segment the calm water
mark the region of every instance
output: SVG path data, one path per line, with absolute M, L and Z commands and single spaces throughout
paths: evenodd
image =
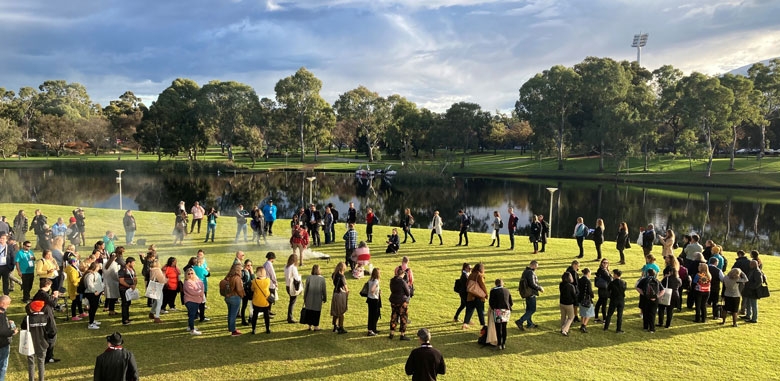
M 761 252 L 775 252 L 780 240 L 778 231 L 780 208 L 775 194 L 770 192 L 671 188 L 647 188 L 606 183 L 572 182 L 535 182 L 474 178 L 456 178 L 422 183 L 397 178 L 391 181 L 385 179 L 359 180 L 351 174 L 317 173 L 312 189 L 312 200 L 320 206 L 332 202 L 343 217 L 351 200 L 364 215 L 366 207 L 372 207 L 384 225 L 399 225 L 403 208 L 410 207 L 419 227 L 427 227 L 434 210 L 439 210 L 447 229 L 455 230 L 457 210 L 462 208 L 473 216 L 472 231 L 489 231 L 493 211 L 498 210 L 505 219 L 508 206 L 513 206 L 524 230 L 532 214 L 542 214 L 549 217 L 551 199 L 548 187 L 559 188 L 552 201 L 552 237 L 570 237 L 577 217 L 582 216 L 588 226 L 594 226 L 597 218 L 605 219 L 607 240 L 615 240 L 618 222 L 627 221 L 635 240 L 638 226 L 653 222 L 657 228 L 673 228 L 678 234 L 696 232 L 723 245 L 729 250 L 758 248 Z M 252 205 L 271 197 L 278 206 L 280 218 L 288 218 L 309 200 L 309 173 L 294 172 L 242 175 L 159 175 L 126 171 L 122 177 L 123 208 L 146 211 L 172 211 L 179 200 L 184 200 L 188 208 L 195 200 L 223 211 L 233 210 L 237 204 Z M 0 203 L 39 203 L 101 208 L 119 208 L 119 191 L 115 173 L 59 173 L 53 170 L 18 170 L 2 169 L 0 173 Z M 11 217 L 14 211 L 7 210 L 2 213 Z

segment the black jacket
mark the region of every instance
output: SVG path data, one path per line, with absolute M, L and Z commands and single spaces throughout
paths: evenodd
M 593 239 L 596 244 L 603 244 L 604 240 L 603 228 L 599 227 L 601 226 L 596 226 L 593 233 Z
M 490 291 L 489 298 L 489 305 L 491 309 L 511 309 L 513 305 L 512 297 L 508 289 L 504 287 L 495 287 Z
M 592 300 L 594 296 L 592 288 L 592 284 L 589 278 L 583 276 L 578 279 L 578 289 L 577 300 L 580 304 L 587 296 Z
M 106 351 L 97 357 L 94 372 L 94 381 L 134 381 L 139 379 L 138 369 L 134 355 L 131 352 L 120 347 L 107 348 Z
M 751 260 L 744 256 L 742 257 L 738 257 L 732 267 L 733 268 L 739 268 L 744 273 L 747 275 L 750 271 L 750 261 Z
M 627 286 L 626 282 L 621 279 L 613 279 L 610 283 L 608 287 L 609 294 L 610 300 L 615 301 L 625 301 L 625 293 Z
M 656 237 L 655 232 L 651 230 L 648 230 L 643 233 L 643 238 L 642 247 L 645 248 L 652 248 L 653 245 Z
M 621 228 L 618 233 L 617 237 L 616 238 L 616 249 L 619 250 L 624 250 L 629 239 L 627 231 L 625 229 Z
M 432 381 L 437 379 L 437 374 L 446 374 L 446 366 L 442 354 L 436 349 L 426 343 L 419 348 L 414 349 L 410 354 L 405 365 L 405 373 L 412 376 L 411 381 Z
M 6 311 L 1 309 L 0 310 L 0 348 L 6 347 L 10 345 L 10 339 L 14 334 L 13 330 L 11 330 L 9 322 L 7 318 Z
M 0 246 L 0 255 L 5 255 L 6 260 L 6 264 L 4 266 L 0 266 L 0 273 L 8 273 L 12 272 L 15 268 L 15 253 L 12 247 L 8 245 Z
M 532 296 L 538 296 L 539 292 L 540 292 L 541 288 L 538 282 L 538 279 L 536 275 L 534 270 L 527 266 L 522 275 L 522 279 L 525 279 L 527 285 L 532 291 Z
M 564 281 L 562 281 L 559 286 L 560 295 L 559 299 L 559 303 L 563 305 L 575 305 L 577 297 L 576 287 L 572 284 Z
M 462 271 L 461 275 L 459 280 L 461 285 L 461 290 L 458 294 L 464 298 L 468 296 L 467 288 L 468 280 L 468 276 L 466 272 Z
M 409 301 L 410 296 L 410 292 L 409 287 L 407 283 L 403 278 L 399 277 L 393 277 L 390 282 L 390 289 L 391 293 L 389 298 L 390 304 L 402 304 Z
M 27 315 L 22 322 L 21 329 L 28 329 L 31 333 L 36 355 L 43 356 L 54 340 L 57 333 L 56 324 L 54 320 L 54 316 L 51 308 L 47 305 L 45 301 L 39 300 L 34 300 L 25 307 Z

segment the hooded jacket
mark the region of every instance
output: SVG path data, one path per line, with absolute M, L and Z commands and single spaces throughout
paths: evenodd
M 25 308 L 27 316 L 22 322 L 22 329 L 26 329 L 30 331 L 33 339 L 33 344 L 36 356 L 44 356 L 51 343 L 55 340 L 57 332 L 56 325 L 52 311 L 45 301 L 41 300 L 34 300 L 28 304 Z

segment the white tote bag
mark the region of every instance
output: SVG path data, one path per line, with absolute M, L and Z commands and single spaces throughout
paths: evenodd
M 30 328 L 29 321 L 29 317 L 27 317 L 26 325 L 27 329 L 25 330 L 21 330 L 20 334 L 19 353 L 26 356 L 34 356 L 35 352 L 33 344 L 33 339 L 31 333 L 29 329 Z
M 658 301 L 659 305 L 666 306 L 672 305 L 671 304 L 671 300 L 673 293 L 673 289 L 666 287 L 668 288 L 662 288 L 663 292 L 662 294 L 658 296 Z M 668 282 L 667 280 L 667 284 L 668 286 Z
M 152 299 L 158 300 L 162 298 L 163 284 L 155 281 L 151 280 L 148 285 L 145 292 L 145 297 Z
M 134 289 L 130 288 L 126 290 L 125 295 L 126 300 L 131 301 L 140 299 L 140 292 L 136 289 Z

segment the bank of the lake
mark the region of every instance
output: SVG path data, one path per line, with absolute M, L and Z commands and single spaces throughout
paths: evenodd
M 373 264 L 380 269 L 383 304 L 378 337 L 366 337 L 366 303 L 357 293 L 365 282 L 348 276 L 349 304 L 345 325 L 349 333 L 341 336 L 330 332 L 329 302 L 323 305 L 321 332 L 308 331 L 304 325 L 285 323 L 288 295 L 281 289 L 269 335 L 251 335 L 246 327 L 238 326 L 246 334 L 233 339 L 226 331 L 226 306 L 215 287 L 228 271 L 236 250 L 244 250 L 256 266 L 261 265 L 268 250 L 277 252 L 276 272 L 281 285 L 289 249 L 284 248 L 290 220 L 278 220 L 270 246 L 234 242 L 235 218 L 224 216 L 218 220 L 215 243 L 203 243 L 205 229 L 184 239 L 184 246 L 172 246 L 173 213 L 135 212 L 139 230 L 135 237 L 157 245 L 160 259 L 177 258 L 180 269 L 198 249 L 205 249 L 210 271 L 207 315 L 212 321 L 195 324 L 204 335 L 193 337 L 186 332 L 187 318 L 183 309 L 162 316 L 163 324 L 151 324 L 144 301 L 131 304 L 132 325 L 122 326 L 119 318 L 99 311 L 96 318 L 102 322 L 100 330 L 86 330 L 86 322 L 64 322 L 62 313 L 57 313 L 58 335 L 55 356 L 63 361 L 46 367 L 46 378 L 61 380 L 82 380 L 91 378 L 95 357 L 105 350 L 105 336 L 117 330 L 123 334 L 126 348 L 135 354 L 143 380 L 325 379 L 334 380 L 375 379 L 405 379 L 403 364 L 417 341 L 388 340 L 390 309 L 387 300 L 392 269 L 399 264 L 401 255 L 409 256 L 415 279 L 415 296 L 410 303 L 408 332 L 413 335 L 421 326 L 431 329 L 433 345 L 444 353 L 448 373 L 439 380 L 483 379 L 487 371 L 503 380 L 537 379 L 564 380 L 573 378 L 647 380 L 648 352 L 655 353 L 652 374 L 679 374 L 680 362 L 665 359 L 682 359 L 688 374 L 710 374 L 714 368 L 728 372 L 732 364 L 739 364 L 739 376 L 748 379 L 774 379 L 780 329 L 777 280 L 780 276 L 780 258 L 762 258 L 773 296 L 759 301 L 759 323 L 722 326 L 711 320 L 704 324 L 694 323 L 692 310 L 675 314 L 672 327 L 653 334 L 642 331 L 642 322 L 638 315 L 636 291 L 631 288 L 643 263 L 640 247 L 627 250 L 627 265 L 616 265 L 617 257 L 612 241 L 604 244 L 604 255 L 623 271 L 628 285 L 623 336 L 603 331 L 593 322 L 587 334 L 580 333 L 575 325 L 569 338 L 559 335 L 558 285 L 561 274 L 576 256 L 577 246 L 573 239 L 551 239 L 544 254 L 533 255 L 527 237 L 517 237 L 516 251 L 507 251 L 507 235 L 501 235 L 501 248 L 490 247 L 490 235 L 470 232 L 469 247 L 456 247 L 458 232 L 444 230 L 444 246 L 428 244 L 428 229 L 413 229 L 418 242 L 403 244 L 398 255 L 386 254 L 383 237 L 390 232 L 390 226 L 376 226 L 374 243 L 370 244 Z M 540 328 L 522 332 L 510 324 L 506 350 L 498 352 L 477 345 L 478 319 L 474 315 L 469 331 L 451 320 L 460 301 L 452 289 L 463 262 L 486 264 L 486 281 L 490 286 L 497 277 L 505 280 L 514 300 L 512 320 L 517 319 L 525 307 L 517 292 L 519 276 L 530 260 L 539 260 L 537 274 L 545 291 L 540 295 L 534 321 Z M 90 209 L 87 216 L 87 247 L 80 248 L 81 256 L 88 255 L 92 244 L 108 229 L 119 233 L 119 244 L 123 243 L 122 210 Z M 314 264 L 320 265 L 326 280 L 344 254 L 342 239 L 322 247 L 320 251 L 331 256 L 331 261 L 307 260 L 299 271 L 305 280 Z M 51 218 L 69 215 L 74 206 L 0 203 L 0 212 L 9 216 L 18 210 L 40 208 Z M 26 379 L 26 360 L 12 346 L 7 379 Z M 7 315 L 18 324 L 24 315 L 18 287 Z M 597 268 L 592 242 L 587 242 L 582 267 Z M 717 356 L 703 355 L 691 347 L 708 347 L 713 343 L 722 343 Z M 137 257 L 146 251 L 144 247 L 130 246 L 126 255 Z M 364 239 L 365 225 L 357 226 L 360 239 Z M 302 304 L 300 298 L 294 313 L 297 320 Z M 343 224 L 336 226 L 339 239 L 344 232 Z M 733 264 L 734 252 L 727 252 L 725 257 Z M 328 299 L 333 290 L 328 281 Z

